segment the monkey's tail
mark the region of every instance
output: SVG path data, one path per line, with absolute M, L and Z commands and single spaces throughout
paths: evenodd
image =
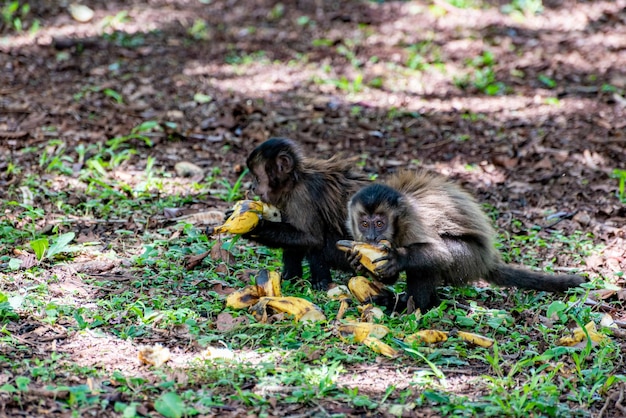
M 586 281 L 584 277 L 577 275 L 551 275 L 501 264 L 491 273 L 490 277 L 486 278 L 489 282 L 497 285 L 507 287 L 514 287 L 544 291 L 557 292 L 563 292 L 572 287 L 578 286 Z

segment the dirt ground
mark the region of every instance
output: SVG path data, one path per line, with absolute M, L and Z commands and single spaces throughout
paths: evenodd
M 36 156 L 23 150 L 58 138 L 68 151 L 128 134 L 144 121 L 157 120 L 163 129 L 149 134 L 154 146 L 137 145 L 138 154 L 124 166 L 129 177 L 144 170 L 147 156 L 154 157 L 159 167 L 175 176 L 174 164 L 188 160 L 209 172 L 216 167 L 234 183 L 251 148 L 270 137 L 285 136 L 300 142 L 308 154 L 325 158 L 339 152 L 362 156 L 364 170 L 382 177 L 400 168 L 424 167 L 445 174 L 462 183 L 501 214 L 495 221 L 500 230 L 520 234 L 537 226 L 571 236 L 576 230 L 593 234 L 593 242 L 604 248 L 586 259 L 580 271 L 623 285 L 616 273 L 626 271 L 626 207 L 616 196 L 619 182 L 610 176 L 615 169 L 626 170 L 626 1 L 545 0 L 542 14 L 523 18 L 501 13 L 498 8 L 458 9 L 441 0 L 435 2 L 446 14 L 435 13 L 428 2 L 306 1 L 254 1 L 212 0 L 90 1 L 96 15 L 88 23 L 77 23 L 58 2 L 37 0 L 29 2 L 42 27 L 33 35 L 15 32 L 5 22 L 0 31 L 0 157 L 0 191 L 0 199 L 17 199 L 14 187 L 28 174 L 51 178 Z M 493 53 L 496 81 L 507 87 L 504 94 L 489 95 L 472 85 L 462 89 L 453 80 L 468 73 L 468 63 L 488 50 Z M 537 249 L 539 257 L 565 269 L 573 264 L 571 254 L 547 247 Z M 426 45 L 422 53 L 431 66 L 407 75 L 406 64 L 414 45 Z M 104 224 L 82 230 L 83 241 L 94 235 L 107 236 L 116 225 Z M 83 335 L 66 342 L 66 350 L 97 346 Z M 59 181 L 55 187 L 68 191 L 70 201 L 83 199 L 70 181 Z M 23 172 L 8 175 L 9 161 L 19 164 Z M 355 80 L 362 75 L 362 85 L 341 85 L 340 79 Z M 38 201 L 50 213 L 56 212 L 51 202 Z M 124 347 L 110 348 L 123 358 Z M 212 203 L 221 209 L 228 205 L 215 199 Z M 626 313 L 618 311 L 615 319 L 626 320 Z M 210 101 L 198 100 L 196 94 L 210 96 Z M 173 187 L 165 193 L 186 193 Z M 388 379 L 398 379 L 390 369 Z M 445 63 L 445 72 L 435 64 Z

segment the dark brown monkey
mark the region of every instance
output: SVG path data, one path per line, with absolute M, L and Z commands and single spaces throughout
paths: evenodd
M 348 198 L 362 187 L 369 183 L 367 176 L 354 170 L 354 161 L 335 157 L 327 160 L 305 158 L 296 144 L 288 139 L 272 138 L 261 144 L 252 151 L 247 160 L 247 166 L 255 178 L 254 189 L 262 201 L 275 205 L 281 212 L 282 222 L 261 221 L 255 229 L 243 236 L 266 246 L 283 249 L 283 279 L 287 280 L 297 277 L 302 277 L 302 263 L 304 258 L 309 262 L 312 286 L 317 289 L 324 289 L 331 281 L 330 269 L 352 270 L 350 264 L 343 253 L 334 246 L 337 240 L 349 238 L 345 224 Z
M 376 278 L 387 284 L 394 284 L 402 270 L 406 272 L 407 288 L 406 297 L 412 297 L 415 307 L 424 311 L 439 304 L 436 288 L 440 285 L 463 285 L 481 278 L 497 285 L 558 292 L 582 284 L 586 279 L 577 275 L 550 275 L 509 266 L 504 263 L 494 245 L 495 233 L 489 220 L 473 197 L 459 186 L 448 181 L 444 177 L 423 172 L 403 171 L 389 178 L 385 184 L 373 184 L 362 189 L 351 198 L 348 209 L 348 227 L 355 240 L 373 244 L 385 239 L 390 242 L 388 255 L 382 258 L 388 261 L 376 270 Z M 352 252 L 348 257 L 354 268 L 358 269 L 359 254 Z M 394 301 L 375 299 L 377 303 L 391 307 Z

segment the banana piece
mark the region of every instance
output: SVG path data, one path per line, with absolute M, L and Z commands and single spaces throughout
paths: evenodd
M 269 271 L 266 269 L 261 269 L 259 273 L 256 278 L 256 286 L 260 287 L 259 292 L 260 296 L 279 297 L 281 296 L 281 277 L 279 273 L 274 271 Z
M 393 349 L 392 347 L 378 339 L 379 338 L 369 336 L 365 338 L 362 342 L 376 353 L 381 354 L 388 357 L 396 357 L 398 354 L 397 350 Z
M 321 309 L 311 302 L 302 298 L 286 296 L 287 297 L 260 297 L 259 302 L 250 308 L 251 312 L 259 322 L 267 322 L 268 316 L 268 310 L 279 312 L 283 312 L 294 316 L 295 320 L 300 322 L 317 321 L 327 320 Z
M 444 331 L 435 330 L 431 329 L 422 330 L 414 334 L 410 335 L 405 338 L 405 342 L 409 343 L 420 342 L 431 344 L 446 341 L 448 337 L 448 333 Z
M 255 285 L 249 285 L 232 293 L 227 296 L 226 301 L 226 306 L 232 309 L 238 310 L 248 308 L 256 304 L 259 300 L 262 295 L 259 291 L 259 287 Z
M 360 263 L 368 270 L 375 274 L 376 268 L 385 264 L 387 260 L 382 260 L 375 263 L 373 261 L 388 254 L 386 249 L 385 251 L 385 245 L 389 245 L 389 241 L 382 241 L 377 245 L 347 240 L 341 240 L 336 243 L 337 248 L 345 252 L 356 251 L 360 253 L 361 255 Z
M 279 210 L 275 207 L 264 202 L 249 200 L 242 200 L 235 203 L 233 207 L 233 211 L 229 218 L 225 221 L 223 225 L 213 228 L 210 235 L 223 233 L 242 234 L 249 232 L 255 228 L 261 219 L 265 219 L 270 221 L 277 222 L 281 222 L 281 215 Z
M 358 301 L 362 303 L 369 302 L 371 298 L 385 292 L 391 292 L 385 288 L 383 284 L 377 281 L 372 281 L 367 278 L 363 276 L 355 276 L 350 279 L 348 283 L 348 287 L 350 291 Z

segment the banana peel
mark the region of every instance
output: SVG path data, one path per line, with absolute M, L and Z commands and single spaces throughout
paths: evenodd
M 598 332 L 595 324 L 592 320 L 585 325 L 585 330 L 580 327 L 578 327 L 572 331 L 572 335 L 568 336 L 561 337 L 556 343 L 557 345 L 564 346 L 574 346 L 582 342 L 587 338 L 588 333 L 589 337 L 593 342 L 598 343 L 608 338 L 607 336 L 599 333 Z M 586 329 L 587 333 L 585 333 Z
M 269 271 L 266 269 L 261 269 L 259 273 L 256 278 L 256 286 L 260 288 L 259 292 L 262 296 L 277 297 L 281 297 L 281 277 L 279 273 L 274 271 Z
M 469 342 L 476 345 L 487 348 L 491 347 L 494 343 L 493 339 L 474 333 L 462 331 L 454 331 L 450 332 L 431 329 L 423 330 L 405 337 L 405 342 L 409 343 L 418 342 L 422 342 L 428 344 L 433 344 L 446 341 L 449 336 L 456 336 Z
M 226 307 L 237 310 L 248 308 L 258 303 L 260 298 L 265 296 L 276 297 L 281 297 L 281 278 L 279 273 L 265 269 L 261 269 L 256 277 L 256 284 L 246 286 L 228 295 L 226 299 Z
M 303 322 L 324 321 L 326 318 L 321 309 L 311 302 L 303 298 L 288 296 L 282 297 L 261 297 L 256 304 L 250 307 L 250 311 L 257 321 L 264 323 L 267 322 L 269 314 L 274 313 L 285 313 L 293 316 L 296 321 Z
M 153 346 L 140 346 L 138 353 L 138 359 L 141 364 L 152 365 L 156 367 L 160 367 L 168 361 L 170 360 L 171 356 L 170 350 L 166 347 L 164 347 L 160 344 L 157 344 Z
M 385 249 L 390 245 L 388 241 L 383 240 L 377 245 L 354 241 L 346 240 L 339 240 L 336 244 L 337 248 L 345 252 L 356 251 L 360 253 L 361 255 L 360 263 L 370 272 L 375 273 L 376 269 L 386 263 L 386 260 L 382 260 L 375 262 L 374 261 L 387 255 L 388 251 Z
M 363 340 L 363 344 L 367 346 L 375 352 L 384 356 L 392 358 L 398 356 L 398 351 L 393 348 L 379 339 L 375 337 L 367 337 Z
M 429 329 L 421 330 L 416 333 L 410 335 L 405 338 L 405 342 L 410 343 L 418 342 L 422 342 L 428 344 L 432 344 L 446 341 L 448 338 L 448 333 L 444 331 Z
M 361 313 L 361 320 L 364 322 L 373 322 L 376 320 L 382 320 L 385 315 L 383 311 L 378 307 L 370 304 L 363 305 L 357 306 L 357 310 Z
M 226 307 L 237 310 L 244 309 L 256 304 L 263 295 L 259 292 L 259 287 L 255 285 L 249 285 L 232 293 L 227 296 L 226 301 Z
M 398 353 L 397 351 L 387 344 L 380 340 L 390 332 L 388 327 L 380 324 L 376 324 L 369 322 L 348 322 L 337 325 L 337 330 L 341 339 L 345 341 L 352 341 L 366 345 L 376 353 L 390 357 L 395 357 Z
M 369 280 L 369 279 L 363 276 L 353 276 L 348 283 L 348 287 L 350 291 L 358 301 L 362 303 L 371 301 L 374 296 L 382 295 L 386 294 L 390 295 L 391 291 L 384 286 L 381 282 Z
M 462 331 L 456 331 L 456 336 L 469 342 L 476 345 L 487 348 L 491 347 L 494 343 L 493 339 L 474 333 Z
M 385 325 L 368 322 L 347 322 L 338 325 L 337 329 L 340 337 L 344 340 L 352 339 L 356 342 L 361 342 L 368 337 L 383 338 L 391 331 Z
M 238 234 L 243 234 L 251 231 L 257 226 L 261 219 L 265 219 L 274 222 L 281 222 L 281 213 L 277 208 L 269 204 L 260 201 L 248 200 L 239 200 L 233 207 L 233 212 L 223 224 L 212 229 L 209 234 L 210 235 L 225 233 Z

